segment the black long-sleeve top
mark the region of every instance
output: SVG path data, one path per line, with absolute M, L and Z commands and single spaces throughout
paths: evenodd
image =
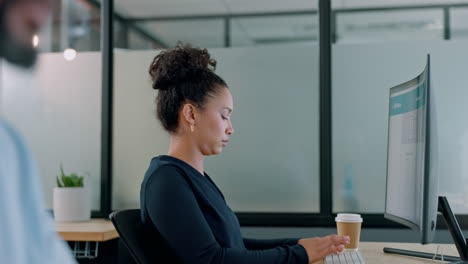
M 240 231 L 240 226 L 236 216 L 226 203 L 223 195 L 211 179 L 206 173 L 203 175 L 187 163 L 171 156 L 163 155 L 152 159 L 141 186 L 140 199 L 141 203 L 142 221 L 160 233 L 169 248 L 173 250 L 182 263 L 199 264 L 238 264 L 242 263 L 263 264 L 308 264 L 308 257 L 306 251 L 301 245 L 297 244 L 298 239 L 279 239 L 263 240 L 243 238 Z

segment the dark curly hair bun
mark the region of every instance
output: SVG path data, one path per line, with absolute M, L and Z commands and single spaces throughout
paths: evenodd
M 149 68 L 149 73 L 152 79 L 153 83 L 152 85 L 153 89 L 166 91 L 172 88 L 177 88 L 177 85 L 186 82 L 197 82 L 199 78 L 203 78 L 209 72 L 214 72 L 216 65 L 216 61 L 210 57 L 210 55 L 206 49 L 193 48 L 190 44 L 184 44 L 179 42 L 176 47 L 163 51 L 154 58 Z
M 149 73 L 153 81 L 152 87 L 158 91 L 156 102 L 157 106 L 156 113 L 158 118 L 165 129 L 171 133 L 175 133 L 179 125 L 178 114 L 184 103 L 189 102 L 195 104 L 196 107 L 203 108 L 208 99 L 214 95 L 221 89 L 227 86 L 224 80 L 214 72 L 216 64 L 216 61 L 210 57 L 210 55 L 206 49 L 192 48 L 190 44 L 186 44 L 178 43 L 176 47 L 161 52 L 154 58 L 149 68 Z

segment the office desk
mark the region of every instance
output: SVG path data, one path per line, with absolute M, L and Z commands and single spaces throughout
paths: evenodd
M 99 242 L 103 242 L 120 237 L 117 232 L 111 221 L 104 219 L 91 219 L 90 221 L 80 222 L 55 222 L 55 229 L 64 240 L 73 243 L 72 249 L 73 251 L 73 255 L 77 258 L 95 258 L 98 256 Z M 81 248 L 80 242 L 84 242 L 84 248 Z M 94 247 L 91 246 L 92 243 L 96 243 Z
M 409 264 L 432 263 L 433 260 L 392 254 L 388 254 L 383 252 L 383 247 L 391 247 L 401 249 L 434 253 L 437 251 L 437 246 L 440 246 L 438 254 L 442 253 L 445 255 L 458 256 L 458 253 L 454 244 L 435 244 L 423 245 L 415 243 L 399 243 L 377 242 L 361 242 L 359 248 L 365 259 L 367 264 L 392 264 L 396 263 L 403 264 Z M 433 263 L 447 263 L 440 261 L 436 261 Z M 324 263 L 322 261 L 315 263 L 318 264 Z

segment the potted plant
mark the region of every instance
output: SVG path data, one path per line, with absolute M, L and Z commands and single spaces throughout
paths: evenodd
M 55 221 L 85 221 L 90 220 L 91 211 L 90 206 L 90 199 L 88 189 L 84 187 L 84 176 L 79 176 L 75 173 L 65 174 L 62 165 L 60 167 L 61 175 L 56 177 L 57 183 L 57 187 L 54 188 L 53 199 L 53 208 Z

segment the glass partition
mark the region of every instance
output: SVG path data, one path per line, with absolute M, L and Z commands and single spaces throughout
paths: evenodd
M 60 174 L 60 166 L 62 165 L 66 173 L 75 173 L 84 176 L 84 186 L 90 189 L 92 206 L 93 210 L 100 211 L 101 168 L 101 55 L 99 51 L 100 27 L 99 9 L 82 1 L 72 0 L 54 1 L 53 13 L 48 25 L 36 38 L 36 45 L 41 52 L 36 67 L 29 71 L 18 68 L 3 61 L 0 68 L 0 102 L 1 112 L 24 137 L 33 154 L 39 168 L 47 208 L 52 208 L 53 189 L 56 185 L 56 176 Z
M 221 189 L 233 210 L 240 212 L 319 212 L 319 191 L 318 98 L 318 47 L 314 45 L 286 45 L 279 47 L 215 49 L 208 50 L 218 62 L 217 72 L 227 81 L 234 98 L 234 111 L 232 118 L 236 132 L 231 138 L 230 144 L 220 156 L 207 157 L 205 169 Z M 168 135 L 161 127 L 155 117 L 154 92 L 148 79 L 147 68 L 158 51 L 116 52 L 115 69 L 114 126 L 114 154 L 113 209 L 135 208 L 139 206 L 139 197 L 140 185 L 150 160 L 154 156 L 167 153 L 168 147 Z
M 450 18 L 451 38 L 454 39 L 467 39 L 468 37 L 468 7 L 466 8 L 451 8 L 450 11 Z
M 231 33 L 231 45 L 235 47 L 240 46 L 276 45 L 304 43 L 318 43 L 318 37 L 319 33 L 318 24 L 318 17 L 315 13 L 308 15 L 291 15 L 269 16 L 238 18 L 232 19 L 230 23 Z
M 468 213 L 468 197 L 465 192 L 468 187 L 466 177 L 467 169 L 464 160 L 468 157 L 465 144 L 468 127 L 462 120 L 468 109 L 460 98 L 468 96 L 464 88 L 467 81 L 468 57 L 467 42 L 455 36 L 455 32 L 462 32 L 462 22 L 461 10 L 450 8 L 451 25 L 453 40 L 444 40 L 443 8 L 426 8 L 405 10 L 403 5 L 398 11 L 389 10 L 385 11 L 374 10 L 346 13 L 345 9 L 337 13 L 337 41 L 333 48 L 332 94 L 333 154 L 333 212 L 353 211 L 363 213 L 383 213 L 384 209 L 386 172 L 388 105 L 389 88 L 417 76 L 423 70 L 427 54 L 431 53 L 432 81 L 436 107 L 437 137 L 439 148 L 439 194 L 447 196 L 455 213 Z
M 224 20 L 220 19 L 180 19 L 182 20 L 159 21 L 139 23 L 138 24 L 149 32 L 165 47 L 171 47 L 176 45 L 179 41 L 192 43 L 193 46 L 198 46 L 207 48 L 222 47 L 224 46 Z
M 319 183 L 319 113 L 318 65 L 319 61 L 317 3 L 307 2 L 292 2 L 287 4 L 273 1 L 234 2 L 187 3 L 183 5 L 176 1 L 161 4 L 137 1 L 131 7 L 123 1 L 117 1 L 116 5 L 127 14 L 128 21 L 140 27 L 165 48 L 174 46 L 179 40 L 190 43 L 196 47 L 206 48 L 217 61 L 217 73 L 227 81 L 234 98 L 234 111 L 232 118 L 235 130 L 229 145 L 221 155 L 206 158 L 205 169 L 223 192 L 231 208 L 237 212 L 318 213 L 320 192 Z M 156 92 L 152 89 L 148 74 L 148 66 L 162 48 L 141 45 L 141 50 L 115 50 L 113 149 L 113 191 L 112 202 L 114 210 L 138 207 L 141 181 L 152 157 L 168 153 L 169 135 L 161 127 L 155 115 L 155 102 Z M 296 15 L 305 9 L 309 9 L 311 14 Z M 267 15 L 285 11 L 279 15 Z
M 397 10 L 350 12 L 337 12 L 336 17 L 336 43 L 360 43 L 396 41 L 421 40 L 440 40 L 444 38 L 443 19 L 443 9 L 424 9 L 422 10 Z

